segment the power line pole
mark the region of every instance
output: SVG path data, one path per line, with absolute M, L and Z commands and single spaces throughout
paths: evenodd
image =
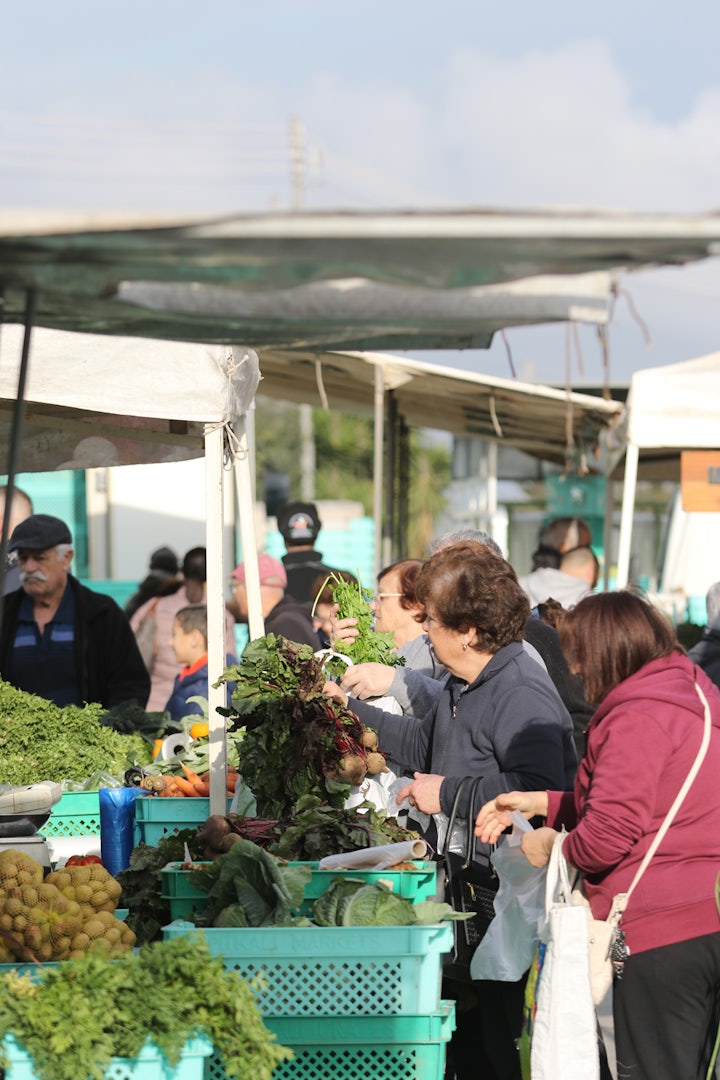
M 300 441 L 301 498 L 306 501 L 314 500 L 315 492 L 316 452 L 314 438 L 312 407 L 308 404 L 300 404 L 299 409 Z M 306 154 L 305 133 L 300 117 L 293 115 L 290 119 L 290 157 L 292 188 L 292 207 L 294 212 L 302 211 L 304 201 Z

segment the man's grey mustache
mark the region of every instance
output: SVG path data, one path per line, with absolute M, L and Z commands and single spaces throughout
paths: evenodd
M 20 571 L 19 578 L 22 585 L 29 580 L 36 580 L 42 582 L 47 582 L 48 578 L 45 574 L 39 571 L 29 572 L 24 572 Z

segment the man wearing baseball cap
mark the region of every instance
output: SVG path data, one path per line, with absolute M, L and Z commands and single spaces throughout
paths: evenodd
M 309 502 L 293 501 L 280 507 L 277 514 L 277 526 L 285 542 L 287 553 L 282 559 L 287 575 L 287 591 L 296 601 L 314 603 L 315 597 L 312 592 L 312 586 L 319 576 L 326 578 L 331 574 L 336 572 L 336 568 L 323 564 L 322 553 L 314 548 L 314 543 L 319 533 L 321 524 L 316 505 Z
M 69 571 L 73 556 L 72 537 L 68 526 L 60 518 L 36 513 L 17 525 L 9 540 L 9 552 L 16 552 L 21 585 L 5 597 L 0 634 L 0 676 L 16 687 L 53 701 L 60 706 L 97 702 L 108 708 L 133 699 L 145 707 L 151 682 L 126 617 L 112 598 L 92 591 L 82 585 Z
M 320 648 L 320 641 L 313 625 L 309 604 L 301 604 L 285 593 L 287 577 L 283 563 L 267 554 L 263 553 L 258 555 L 261 601 L 266 633 L 272 633 L 297 643 L 310 645 L 316 650 Z M 245 580 L 245 563 L 240 563 L 231 574 L 240 621 L 245 622 L 249 616 Z

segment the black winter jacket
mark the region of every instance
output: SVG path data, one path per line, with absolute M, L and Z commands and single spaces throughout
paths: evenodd
M 82 585 L 73 575 L 68 575 L 68 584 L 73 591 L 75 603 L 75 646 L 76 672 L 82 700 L 89 703 L 99 703 L 108 708 L 135 699 L 144 708 L 150 694 L 150 677 L 141 656 L 127 618 L 113 599 L 107 595 L 96 593 Z M 19 589 L 5 596 L 0 637 L 0 674 L 5 679 L 9 664 L 23 590 Z

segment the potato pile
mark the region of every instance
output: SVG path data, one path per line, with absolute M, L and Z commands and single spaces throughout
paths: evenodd
M 24 853 L 12 850 L 0 851 L 0 962 L 42 962 L 74 959 L 95 946 L 114 956 L 127 952 L 135 945 L 135 935 L 126 924 L 116 919 L 114 913 L 121 890 L 119 883 L 101 865 L 65 867 L 44 877 L 43 867 Z

